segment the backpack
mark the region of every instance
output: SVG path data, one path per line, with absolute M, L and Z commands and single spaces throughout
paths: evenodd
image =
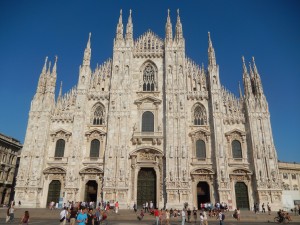
M 222 220 L 225 220 L 225 214 L 222 213 Z

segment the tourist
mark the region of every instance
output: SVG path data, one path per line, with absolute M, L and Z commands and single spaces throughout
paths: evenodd
M 88 210 L 87 219 L 86 225 L 94 225 L 94 220 L 93 209 L 91 208 Z
M 220 225 L 224 225 L 225 215 L 223 212 L 224 211 L 220 211 L 218 216 L 217 219 L 219 219 L 220 223 Z
M 149 212 L 149 206 L 147 201 L 146 200 L 145 207 L 145 212 Z
M 195 207 L 194 207 L 193 211 L 194 223 L 196 223 L 197 219 L 197 211 Z
M 199 216 L 200 221 L 200 225 L 204 225 L 204 218 L 202 213 L 200 213 L 200 218 Z
M 70 225 L 75 225 L 76 224 L 76 220 L 77 212 L 74 208 L 75 207 L 71 207 L 70 211 L 70 215 L 69 220 L 70 218 Z
M 60 213 L 60 225 L 65 225 L 66 224 L 66 220 L 67 218 L 68 212 L 65 206 L 62 211 Z
M 14 220 L 14 215 L 15 209 L 13 204 L 12 204 L 9 209 L 9 222 L 13 222 Z
M 186 217 L 186 213 L 184 208 L 181 212 L 182 223 L 180 224 L 184 225 L 185 223 Z
M 187 211 L 188 223 L 192 222 L 190 221 L 191 217 L 191 211 L 189 207 Z
M 115 213 L 117 214 L 119 209 L 119 205 L 118 201 L 116 201 L 115 206 Z
M 166 225 L 170 225 L 170 211 L 169 213 L 168 209 L 166 209 L 165 214 L 166 221 Z
M 21 225 L 28 225 L 29 219 L 29 212 L 27 211 L 25 211 L 23 216 L 20 222 L 21 222 Z
M 137 205 L 138 204 L 134 203 L 133 207 L 135 214 L 137 211 Z
M 156 225 L 159 225 L 159 212 L 158 208 L 155 208 L 154 212 L 155 220 Z
M 87 221 L 87 216 L 85 207 L 84 209 L 83 207 L 77 216 L 76 220 L 77 220 L 78 225 L 85 225 Z
M 271 207 L 269 203 L 269 201 L 267 204 L 268 214 L 271 215 Z
M 208 225 L 208 220 L 207 215 L 205 210 L 202 211 L 203 219 L 203 223 L 204 225 Z
M 265 210 L 265 206 L 263 202 L 262 207 L 262 213 L 263 213 L 267 212 Z
M 144 216 L 144 211 L 145 210 L 141 209 L 140 214 L 137 218 L 140 220 L 142 220 Z
M 240 221 L 240 209 L 238 207 L 236 212 L 237 214 L 237 220 Z

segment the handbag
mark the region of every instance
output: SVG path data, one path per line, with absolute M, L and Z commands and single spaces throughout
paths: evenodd
M 60 218 L 60 222 L 63 222 L 65 219 L 65 215 L 61 220 Z

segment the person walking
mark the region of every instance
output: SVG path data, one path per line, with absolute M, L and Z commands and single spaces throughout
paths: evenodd
M 271 215 L 271 207 L 269 203 L 269 201 L 267 204 L 268 214 Z
M 66 220 L 67 218 L 68 212 L 65 206 L 62 211 L 60 213 L 60 225 L 65 225 L 66 224 Z
M 199 216 L 200 224 L 200 225 L 204 225 L 204 218 L 202 213 L 200 213 L 200 218 Z
M 118 214 L 119 206 L 118 200 L 115 204 L 115 213 Z
M 76 210 L 72 207 L 71 206 L 70 213 L 70 225 L 75 225 L 76 223 L 76 218 L 77 214 Z
M 87 215 L 87 221 L 86 225 L 94 225 L 94 219 L 93 210 L 94 209 L 90 208 Z
M 186 217 L 186 213 L 184 207 L 182 211 L 181 210 L 181 215 L 182 221 L 181 225 L 184 225 L 185 223 Z
M 165 213 L 166 221 L 166 225 L 170 225 L 170 213 L 167 208 Z
M 205 210 L 202 211 L 203 219 L 203 223 L 204 225 L 208 225 L 208 220 L 207 215 Z
M 193 211 L 194 223 L 196 223 L 197 219 L 197 211 L 195 207 L 194 207 Z
M 267 212 L 265 210 L 265 204 L 263 202 L 262 207 L 262 213 L 263 213 Z
M 189 207 L 187 211 L 188 223 L 192 222 L 190 221 L 191 219 L 191 211 Z
M 79 225 L 85 225 L 87 220 L 86 208 L 85 210 L 85 208 L 82 208 L 81 212 L 78 214 L 76 219 L 78 224 Z
M 9 222 L 13 222 L 14 220 L 14 213 L 15 211 L 14 204 L 12 204 L 9 209 Z
M 134 203 L 133 207 L 135 214 L 137 211 L 137 205 L 138 204 Z
M 220 225 L 224 225 L 225 215 L 223 211 L 221 210 L 218 215 L 218 220 L 219 218 Z
M 156 225 L 159 225 L 159 212 L 158 208 L 155 208 L 154 212 L 155 222 Z
M 28 225 L 29 219 L 29 212 L 27 211 L 25 211 L 23 216 L 20 222 L 21 222 L 21 225 Z

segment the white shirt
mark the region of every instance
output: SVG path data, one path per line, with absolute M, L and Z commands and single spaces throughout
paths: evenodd
M 186 214 L 184 210 L 181 211 L 181 216 L 184 217 L 186 216 Z
M 60 218 L 63 219 L 61 218 L 65 217 L 65 220 L 68 214 L 69 213 L 65 210 L 62 210 L 60 213 Z

